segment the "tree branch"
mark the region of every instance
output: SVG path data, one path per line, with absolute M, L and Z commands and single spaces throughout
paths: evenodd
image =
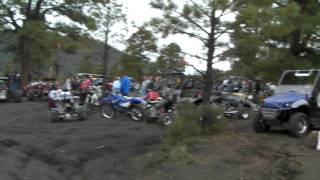
M 320 38 L 320 34 L 319 34 L 316 32 L 314 32 L 313 35 L 314 35 L 319 38 Z
M 32 3 L 33 0 L 28 0 L 28 2 L 26 8 L 26 15 L 29 15 L 31 13 L 31 9 Z
M 173 12 L 174 12 L 179 15 L 179 16 L 187 21 L 197 27 L 205 33 L 209 35 L 209 32 L 205 29 L 199 24 L 193 20 L 189 17 L 184 16 L 183 14 L 175 10 L 170 10 Z
M 206 12 L 202 9 L 204 8 L 201 8 L 199 4 L 195 3 L 195 1 L 193 0 L 189 0 L 192 4 L 206 16 L 209 18 L 210 18 L 210 15 L 206 13 L 209 13 L 207 12 Z
M 13 11 L 11 11 L 11 9 L 5 5 L 2 1 L 0 1 L 0 5 L 7 11 L 7 14 L 3 16 L 5 16 L 8 17 L 11 21 L 10 25 L 11 24 L 17 29 L 21 28 L 18 24 L 14 18 L 14 14 L 15 15 Z M 5 20 L 5 17 L 4 18 Z
M 198 55 L 194 55 L 186 52 L 181 52 L 181 53 L 192 57 L 206 61 L 207 61 L 207 59 L 199 56 Z
M 178 31 L 180 33 L 185 34 L 192 37 L 197 39 L 201 41 L 206 44 L 207 43 L 207 39 L 200 36 L 196 34 L 181 30 L 182 29 L 176 29 L 176 31 Z
M 229 33 L 228 31 L 231 29 L 226 29 L 215 33 L 215 37 L 216 35 L 215 40 L 217 40 L 223 35 Z
M 218 20 L 222 17 L 233 12 L 235 11 L 233 11 L 225 12 L 232 7 L 235 3 L 237 0 L 234 0 L 228 4 L 225 8 L 220 11 L 222 11 L 220 15 L 217 17 L 214 18 L 217 20 Z
M 41 3 L 42 4 L 44 0 L 38 0 L 36 4 L 36 6 L 35 11 L 37 15 L 39 15 L 41 7 Z
M 205 76 L 205 72 L 200 70 L 193 65 L 188 63 L 188 64 L 186 65 L 191 67 L 196 71 L 202 76 Z

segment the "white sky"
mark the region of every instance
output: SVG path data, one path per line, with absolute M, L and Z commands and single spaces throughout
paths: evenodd
M 127 14 L 128 22 L 134 22 L 138 26 L 143 25 L 144 22 L 149 21 L 153 17 L 157 17 L 161 16 L 161 12 L 151 8 L 149 4 L 151 0 L 119 0 L 127 9 Z M 178 43 L 184 52 L 187 52 L 191 54 L 195 54 L 203 53 L 202 44 L 197 40 L 190 39 L 186 36 L 182 35 L 177 35 L 164 39 L 159 39 L 159 43 L 160 47 L 169 43 L 174 42 Z M 206 64 L 205 62 L 199 62 L 199 60 L 186 56 L 185 60 L 197 67 L 198 69 L 205 70 Z M 217 64 L 213 67 L 223 70 L 230 70 L 230 62 L 222 62 Z M 188 68 L 186 73 L 194 73 L 194 70 L 192 68 Z M 137 29 L 133 28 L 129 28 L 129 33 L 133 33 Z M 223 37 L 224 41 L 228 41 L 228 37 Z

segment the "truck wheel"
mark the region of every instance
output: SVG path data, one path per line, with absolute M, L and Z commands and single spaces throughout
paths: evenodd
M 289 132 L 290 132 L 292 136 L 299 138 L 304 137 L 308 135 L 310 131 L 310 125 L 308 120 L 308 116 L 306 114 L 302 113 L 295 113 L 290 117 L 289 124 Z
M 262 118 L 261 114 L 258 112 L 254 112 L 251 117 L 252 117 L 253 125 L 252 123 L 254 131 L 258 133 L 268 132 L 270 130 L 271 126 L 265 123 Z

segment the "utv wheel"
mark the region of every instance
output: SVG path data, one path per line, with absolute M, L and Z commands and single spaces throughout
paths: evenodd
M 302 113 L 295 113 L 290 117 L 289 124 L 289 132 L 290 132 L 292 136 L 299 138 L 304 137 L 308 135 L 310 131 L 310 125 L 308 120 L 308 116 L 306 114 Z
M 262 118 L 261 114 L 258 112 L 254 112 L 252 115 L 252 125 L 255 132 L 260 133 L 268 132 L 270 130 L 271 126 L 265 123 Z

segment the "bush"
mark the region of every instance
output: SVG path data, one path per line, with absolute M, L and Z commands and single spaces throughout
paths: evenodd
M 179 105 L 177 108 L 178 114 L 173 124 L 168 128 L 167 133 L 165 137 L 165 141 L 170 145 L 175 145 L 183 143 L 188 143 L 185 141 L 189 141 L 194 138 L 199 136 L 201 133 L 201 127 L 199 121 L 201 117 L 201 113 L 196 110 L 195 111 L 196 107 L 192 104 L 186 104 L 184 105 L 179 107 Z
M 221 133 L 225 130 L 226 126 L 226 121 L 224 118 L 223 114 L 224 112 L 222 108 L 210 106 L 205 106 L 201 107 L 202 111 L 202 117 L 205 118 L 209 118 L 207 119 L 209 123 L 204 126 L 202 126 L 202 133 L 205 134 L 217 134 Z
M 225 126 L 224 119 L 220 118 L 223 111 L 220 109 L 215 109 L 211 106 L 200 106 L 198 107 L 193 104 L 184 104 L 177 107 L 178 114 L 175 120 L 172 125 L 168 128 L 165 136 L 162 142 L 158 156 L 156 161 L 159 162 L 167 160 L 172 160 L 181 163 L 188 164 L 194 162 L 194 158 L 188 153 L 188 147 L 192 144 L 196 142 L 199 137 L 203 134 L 214 134 L 222 132 Z M 204 118 L 210 118 L 211 124 L 202 128 L 201 120 Z

